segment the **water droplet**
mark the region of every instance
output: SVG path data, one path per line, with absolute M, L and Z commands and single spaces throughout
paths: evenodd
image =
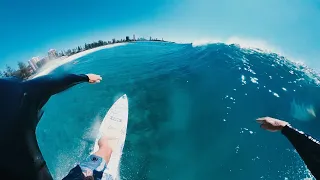
M 283 87 L 282 89 L 285 91 L 287 91 L 287 89 Z
M 240 148 L 239 145 L 234 149 L 236 149 L 236 153 L 238 153 Z
M 274 96 L 279 97 L 280 97 L 277 93 L 273 93 Z
M 258 79 L 256 78 L 250 77 L 252 83 L 258 84 Z
M 245 77 L 243 74 L 241 77 L 241 81 L 243 84 L 241 85 L 245 85 L 246 84 Z

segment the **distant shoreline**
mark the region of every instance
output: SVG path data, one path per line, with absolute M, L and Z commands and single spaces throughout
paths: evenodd
M 146 41 L 137 41 L 121 42 L 113 44 L 110 44 L 98 47 L 91 49 L 86 50 L 70 56 L 65 56 L 52 60 L 45 65 L 41 68 L 38 70 L 40 71 L 30 77 L 27 79 L 33 79 L 41 76 L 46 75 L 53 71 L 55 69 L 65 64 L 73 61 L 77 59 L 92 53 L 95 52 L 105 49 L 111 48 L 128 44 L 128 43 L 143 42 L 151 42 L 148 40 L 144 40 Z M 161 42 L 172 43 L 174 42 L 159 40 L 152 40 L 152 42 Z
M 65 56 L 54 60 L 52 60 L 49 62 L 43 67 L 34 75 L 28 78 L 31 79 L 36 78 L 41 76 L 46 75 L 53 71 L 55 69 L 65 64 L 73 61 L 77 59 L 92 53 L 95 52 L 105 49 L 111 48 L 124 45 L 128 43 L 118 43 L 114 44 L 110 44 L 98 47 L 80 52 L 76 54 L 66 57 Z

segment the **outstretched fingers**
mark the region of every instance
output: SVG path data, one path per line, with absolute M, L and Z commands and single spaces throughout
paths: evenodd
M 256 122 L 261 124 L 265 123 L 267 118 L 265 117 L 260 118 L 256 119 Z

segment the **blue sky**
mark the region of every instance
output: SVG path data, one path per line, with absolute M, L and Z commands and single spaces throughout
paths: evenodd
M 14 2 L 7 0 L 0 0 L 0 38 L 2 45 L 0 49 L 0 68 L 7 64 L 14 64 L 18 61 L 26 61 L 34 56 L 43 55 L 50 48 L 60 49 L 69 48 L 99 39 L 108 40 L 114 37 L 121 38 L 127 35 L 162 37 L 169 40 L 184 42 L 193 42 L 199 40 L 230 42 L 234 41 L 244 43 L 262 44 L 295 60 L 302 60 L 315 69 L 320 69 L 320 0 L 314 0 L 222 0 L 130 0 L 118 0 L 64 1 L 60 0 L 52 1 L 39 1 L 33 0 Z

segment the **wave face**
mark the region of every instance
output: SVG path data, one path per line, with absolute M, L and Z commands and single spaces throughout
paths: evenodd
M 143 42 L 102 50 L 77 59 L 78 64 L 68 63 L 56 69 L 53 73 L 95 73 L 103 75 L 103 81 L 96 85 L 82 84 L 51 98 L 45 108 L 45 113 L 37 130 L 38 141 L 48 165 L 55 178 L 60 179 L 77 163 L 86 157 L 93 146 L 97 125 L 116 99 L 126 92 L 129 98 L 129 121 L 126 142 L 121 167 L 121 175 L 123 179 L 137 180 L 148 179 L 156 180 L 169 179 L 185 180 L 204 179 L 302 179 L 312 177 L 288 141 L 279 133 L 271 133 L 261 130 L 255 122 L 256 117 L 270 116 L 287 120 L 296 127 L 320 138 L 318 115 L 320 104 L 320 93 L 317 74 L 306 66 L 294 63 L 276 54 L 249 49 L 244 49 L 236 45 L 216 44 L 199 45 L 167 43 L 151 43 Z

